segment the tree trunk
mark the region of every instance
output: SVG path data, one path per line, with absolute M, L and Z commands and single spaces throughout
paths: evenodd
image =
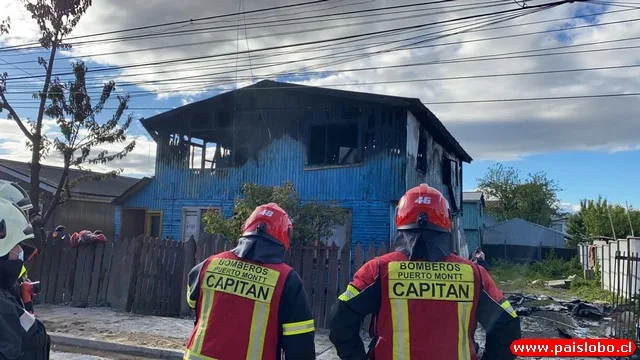
M 48 91 L 50 85 L 53 67 L 58 43 L 57 34 L 53 42 L 49 59 L 47 66 L 44 84 L 40 99 L 39 110 L 33 135 L 32 148 L 30 187 L 30 195 L 34 210 L 34 215 L 40 215 L 40 179 L 39 179 L 41 167 L 40 162 L 41 157 L 42 125 L 47 97 Z M 44 225 L 44 222 L 36 220 L 34 224 L 37 230 Z M 38 230 L 35 234 L 39 234 Z
M 58 42 L 57 33 L 53 41 L 49 61 L 47 65 L 45 80 L 40 98 L 39 110 L 33 135 L 32 148 L 32 156 L 30 170 L 31 170 L 30 183 L 30 195 L 33 206 L 35 219 L 32 223 L 35 229 L 35 245 L 40 248 L 43 246 L 44 240 L 41 235 L 41 230 L 45 223 L 40 218 L 40 178 L 39 180 L 41 167 L 40 162 L 41 155 L 42 127 L 45 106 L 53 68 Z
M 69 173 L 70 161 L 70 156 L 64 155 L 64 165 L 62 174 L 55 193 L 46 211 L 41 220 L 43 225 L 46 224 L 49 219 L 53 213 L 55 209 L 59 204 L 61 197 L 62 192 L 66 185 Z

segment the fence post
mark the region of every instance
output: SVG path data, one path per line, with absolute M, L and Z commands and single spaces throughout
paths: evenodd
M 192 235 L 185 243 L 183 247 L 183 261 L 182 282 L 182 286 L 181 290 L 186 294 L 188 275 L 191 270 L 196 264 L 196 244 L 195 240 Z M 187 316 L 190 314 L 191 310 L 186 301 L 186 299 L 182 299 L 181 295 L 180 308 L 180 312 L 181 316 Z

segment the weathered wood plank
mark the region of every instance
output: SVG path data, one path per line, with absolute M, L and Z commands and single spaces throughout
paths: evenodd
M 325 314 L 325 320 L 324 324 L 317 324 L 321 327 L 328 328 L 329 327 L 330 317 L 331 311 L 337 300 L 338 292 L 338 248 L 334 241 L 328 250 L 328 271 L 327 292 Z
M 80 301 L 81 290 L 82 286 L 82 282 L 84 266 L 86 261 L 87 253 L 87 246 L 82 246 L 77 248 L 77 254 L 75 270 L 74 275 L 73 273 L 74 278 L 73 291 L 71 295 L 71 303 L 75 305 Z
M 182 250 L 181 263 L 182 264 L 181 285 L 180 292 L 185 291 L 186 293 L 187 283 L 187 277 L 192 268 L 196 265 L 196 252 L 197 250 L 195 241 L 193 237 L 188 240 L 181 246 Z M 186 301 L 179 301 L 180 307 L 180 316 L 186 316 L 190 314 L 191 310 Z M 179 271 L 179 269 L 176 269 L 176 275 Z
M 152 314 L 157 315 L 160 309 L 162 301 L 161 295 L 163 291 L 164 281 L 164 271 L 166 251 L 167 250 L 166 246 L 169 240 L 164 240 L 158 237 L 157 242 L 158 240 L 157 255 L 155 261 L 155 266 L 153 270 L 153 278 L 154 286 L 151 293 L 152 297 L 151 300 L 150 310 Z
M 75 262 L 75 257 L 72 259 L 70 259 L 70 247 L 66 243 L 61 250 L 59 260 L 60 264 L 58 270 L 57 278 L 58 288 L 55 293 L 53 303 L 56 304 L 62 304 L 65 300 L 65 296 L 69 291 L 68 287 L 69 277 L 69 267 L 68 265 L 71 260 Z
M 351 279 L 351 253 L 349 244 L 345 244 L 340 252 L 340 270 L 339 289 L 340 294 L 345 291 L 347 286 Z
M 183 242 L 178 242 L 178 247 L 176 250 L 176 261 L 171 276 L 171 296 L 172 296 L 171 300 L 172 308 L 171 315 L 176 316 L 189 314 L 191 311 L 188 306 L 185 298 L 186 288 L 186 275 L 183 269 L 189 266 L 185 263 L 187 251 L 184 249 L 188 246 Z M 186 308 L 185 312 L 182 308 Z
M 377 257 L 387 254 L 388 252 L 386 245 L 384 243 L 380 243 L 378 249 L 377 247 L 376 256 Z
M 123 269 L 125 265 L 126 257 L 126 253 L 129 243 L 135 241 L 133 238 L 122 237 L 114 241 L 112 252 L 112 258 L 109 276 L 109 286 L 107 290 L 106 302 L 110 304 L 111 307 L 117 310 L 124 310 L 124 306 L 121 299 L 121 293 L 124 288 L 123 279 Z
M 302 277 L 304 288 L 308 298 L 309 304 L 313 304 L 313 298 L 312 277 L 314 262 L 314 247 L 305 247 L 303 253 L 303 266 Z
M 137 272 L 140 265 L 140 259 L 143 242 L 143 238 L 142 236 L 129 243 L 126 255 L 125 272 L 126 276 L 125 279 L 125 283 L 123 286 L 123 302 L 125 307 L 125 311 L 131 311 L 131 307 L 133 302 L 135 285 L 133 280 L 134 276 L 132 275 Z
M 367 262 L 375 258 L 376 254 L 376 248 L 374 244 L 369 244 L 367 249 L 365 262 Z
M 171 276 L 175 263 L 175 257 L 177 245 L 177 242 L 172 240 L 164 240 L 168 242 L 166 249 L 163 267 L 161 288 L 162 290 L 159 295 L 160 300 L 158 312 L 161 316 L 170 316 L 171 288 Z
M 109 281 L 111 272 L 112 261 L 112 257 L 114 245 L 114 241 L 109 241 L 105 246 L 102 264 L 102 268 L 100 272 L 100 282 L 98 296 L 98 306 L 104 306 L 108 304 L 107 300 L 107 296 L 108 290 L 111 285 Z
M 316 246 L 317 251 L 316 264 L 315 279 L 312 308 L 313 310 L 313 316 L 317 324 L 323 323 L 325 303 L 325 291 L 326 287 L 325 280 L 327 270 L 326 267 L 326 247 L 321 241 L 317 247 Z
M 134 298 L 132 306 L 132 311 L 135 313 L 141 313 L 143 305 L 145 294 L 145 281 L 148 264 L 148 260 L 150 257 L 150 250 L 149 252 L 151 238 L 147 237 L 142 237 L 142 246 L 141 253 L 139 259 L 139 264 L 137 269 L 134 275 L 135 287 L 135 291 Z
M 354 252 L 354 271 L 356 271 L 360 269 L 364 263 L 364 251 L 361 243 L 359 242 L 358 242 L 355 247 Z
M 38 302 L 45 303 L 46 301 L 46 295 L 48 292 L 49 283 L 48 283 L 50 271 L 44 271 L 44 269 L 49 269 L 51 265 L 51 258 L 50 254 L 54 245 L 53 244 L 52 236 L 50 234 L 44 239 L 43 251 L 40 255 L 42 264 L 42 269 L 40 273 L 40 277 L 37 279 L 41 281 L 41 293 L 38 297 Z
M 95 253 L 97 244 L 93 244 L 82 246 L 86 251 L 85 261 L 82 267 L 82 279 L 80 291 L 80 296 L 79 305 L 84 306 L 88 305 L 88 301 L 91 283 L 93 268 L 95 261 Z
M 94 254 L 94 261 L 91 278 L 91 284 L 89 294 L 89 304 L 93 306 L 98 306 L 98 295 L 100 283 L 100 274 L 102 270 L 103 257 L 104 253 L 105 245 L 104 243 L 99 243 L 95 245 Z
M 48 286 L 46 296 L 46 303 L 53 303 L 55 298 L 56 291 L 59 291 L 58 286 L 62 287 L 62 284 L 57 284 L 57 280 L 61 265 L 59 260 L 60 258 L 63 245 L 63 241 L 59 238 L 54 240 L 54 244 L 51 250 L 48 255 L 50 256 L 48 271 L 49 271 L 48 278 Z

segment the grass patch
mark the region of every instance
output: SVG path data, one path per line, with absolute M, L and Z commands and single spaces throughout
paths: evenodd
M 611 302 L 612 294 L 608 291 L 602 289 L 598 280 L 587 280 L 583 278 L 583 271 L 576 257 L 568 261 L 558 258 L 552 251 L 545 259 L 531 264 L 516 264 L 497 259 L 493 261 L 489 272 L 500 288 L 505 292 L 524 292 L 537 295 L 545 295 L 563 298 L 576 297 L 584 301 L 602 301 Z M 545 281 L 552 280 L 565 279 L 572 275 L 578 275 L 571 284 L 570 289 L 549 289 L 544 285 Z M 539 280 L 537 284 L 531 284 L 535 280 Z M 547 303 L 535 306 L 549 305 Z

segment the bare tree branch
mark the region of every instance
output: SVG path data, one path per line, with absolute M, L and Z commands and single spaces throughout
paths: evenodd
M 5 93 L 0 92 L 0 97 L 2 101 L 1 107 L 7 110 L 10 114 L 10 118 L 14 120 L 27 139 L 33 142 L 33 136 L 31 132 L 27 129 L 19 116 L 8 102 L 4 94 Z

